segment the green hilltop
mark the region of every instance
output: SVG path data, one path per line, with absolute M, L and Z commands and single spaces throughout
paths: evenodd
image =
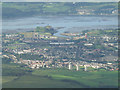
M 112 2 L 107 3 L 109 2 L 100 3 L 96 3 L 80 2 L 75 3 L 69 2 L 56 2 L 52 3 L 46 2 L 47 3 L 43 2 L 26 2 L 22 3 L 24 2 L 19 3 L 15 2 L 14 3 L 6 2 L 7 3 L 3 3 L 2 7 L 3 11 L 3 18 L 18 17 L 30 16 L 35 15 L 78 15 L 82 12 L 84 12 L 86 16 L 87 15 L 100 15 L 101 13 L 106 14 L 113 14 L 112 11 L 114 11 L 118 9 L 118 3 Z

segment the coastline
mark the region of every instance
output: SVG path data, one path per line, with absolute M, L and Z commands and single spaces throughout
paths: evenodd
M 26 17 L 15 19 L 10 19 L 12 20 L 6 19 L 8 20 L 3 20 L 3 30 L 1 31 L 9 33 L 20 32 L 32 31 L 33 30 L 38 26 L 44 27 L 45 26 L 49 25 L 56 29 L 57 31 L 58 32 L 53 35 L 57 36 L 61 36 L 61 33 L 68 32 L 66 31 L 72 32 L 76 32 L 78 33 L 85 30 L 102 29 L 111 29 L 112 26 L 113 29 L 117 28 L 117 16 L 92 16 L 94 15 L 90 16 L 86 15 L 87 16 L 73 15 L 65 16 L 67 15 L 60 16 L 62 15 L 58 16 L 53 16 L 47 15 L 45 16 L 36 16 L 29 18 L 31 17 L 24 18 Z M 82 18 L 86 18 L 84 22 Z M 25 23 L 24 21 L 25 19 Z M 54 20 L 55 19 L 57 20 Z M 94 19 L 96 20 L 93 20 Z
M 6 20 L 17 19 L 21 19 L 35 17 L 45 17 L 43 16 L 48 17 L 62 16 L 76 16 L 89 17 L 87 16 L 92 17 L 114 17 L 119 15 L 86 15 L 72 14 L 58 14 L 60 15 L 52 14 L 54 15 L 50 14 L 49 15 L 43 14 L 39 14 L 41 15 L 33 15 L 29 16 L 31 15 L 27 16 L 22 16 L 8 17 L 2 17 L 2 20 Z

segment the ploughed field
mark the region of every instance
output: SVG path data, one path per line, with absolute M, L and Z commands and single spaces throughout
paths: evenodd
M 80 71 L 71 70 L 63 69 L 39 69 L 37 70 L 29 71 L 29 73 L 27 73 L 19 75 L 15 74 L 11 75 L 10 72 L 7 76 L 6 73 L 3 77 L 3 88 L 96 88 L 107 87 L 111 88 L 112 87 L 117 87 L 118 85 L 118 72 L 116 71 L 102 71 L 104 70 L 98 71 L 94 71 L 90 72 Z M 8 65 L 7 69 L 8 68 L 14 68 L 15 70 L 15 65 Z M 22 68 L 20 68 L 27 72 L 28 69 Z M 3 68 L 5 68 L 4 65 Z M 20 70 L 19 74 L 21 72 Z M 5 73 L 7 72 L 2 72 Z M 17 66 L 16 67 L 17 69 Z

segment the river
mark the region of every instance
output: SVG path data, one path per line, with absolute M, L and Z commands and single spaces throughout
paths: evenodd
M 27 31 L 35 29 L 38 26 L 44 26 L 49 25 L 55 28 L 58 27 L 65 27 L 58 30 L 58 33 L 54 34 L 57 36 L 63 36 L 59 34 L 63 33 L 65 31 L 75 32 L 79 32 L 83 30 L 100 29 L 104 29 L 117 28 L 118 24 L 118 17 L 116 16 L 35 16 L 33 17 L 29 17 L 14 19 L 7 19 L 2 21 L 2 28 L 3 32 L 6 32 L 16 30 L 21 32 L 22 31 Z

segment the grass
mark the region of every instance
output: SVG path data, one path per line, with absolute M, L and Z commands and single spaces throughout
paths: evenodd
M 62 70 L 57 69 L 59 70 L 37 70 L 34 72 L 32 73 L 35 75 L 43 75 L 41 76 L 47 75 L 51 76 L 53 79 L 57 79 L 61 80 L 65 79 L 74 80 L 78 82 L 88 86 L 91 87 L 109 87 L 107 86 L 111 87 L 114 86 L 112 87 L 117 87 L 117 83 L 118 83 L 117 81 L 118 77 L 117 79 L 118 75 L 117 77 L 117 71 L 115 72 L 116 71 L 109 72 L 111 71 L 105 71 L 93 72 L 89 72 L 77 71 L 79 72 L 75 71 L 64 70 L 60 69 Z
M 6 83 L 11 81 L 17 78 L 16 76 L 3 76 L 2 79 L 2 83 Z
M 2 68 L 10 68 L 8 69 L 12 68 L 16 68 L 21 66 L 14 64 L 10 63 L 12 64 L 2 64 Z
M 22 33 L 19 33 L 25 36 L 24 37 L 28 38 L 32 38 L 34 33 L 35 32 L 26 32 Z
M 28 88 L 26 87 L 33 88 L 98 88 L 105 87 L 103 88 L 110 87 L 117 87 L 118 81 L 118 72 L 116 71 L 103 71 L 89 72 L 79 71 L 63 69 L 38 69 L 40 70 L 35 70 L 30 74 L 17 77 L 15 76 L 3 76 L 3 87 L 8 88 Z
M 61 87 L 65 88 L 67 86 L 72 87 L 70 88 L 75 87 L 71 85 L 73 84 L 69 83 L 56 80 L 54 80 L 43 77 L 31 75 L 26 75 L 28 76 L 23 76 L 21 77 L 17 80 L 16 80 L 9 82 L 3 84 L 3 88 L 14 88 L 12 87 L 17 88 L 27 88 L 25 87 L 34 88 L 54 88 L 52 87 L 57 88 L 61 88 Z M 75 85 L 77 87 L 81 87 L 79 85 Z

